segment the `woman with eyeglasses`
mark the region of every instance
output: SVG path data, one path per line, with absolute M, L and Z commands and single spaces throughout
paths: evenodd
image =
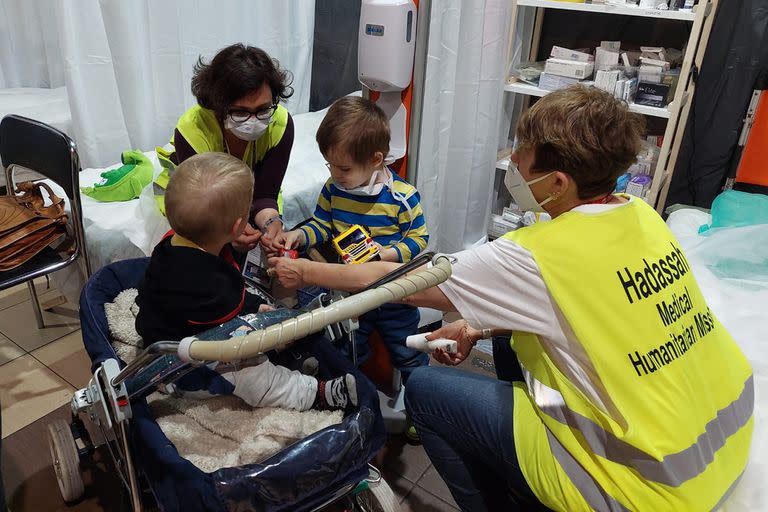
M 182 115 L 178 122 L 171 141 L 173 148 L 170 152 L 157 147 L 158 157 L 165 170 L 155 181 L 155 192 L 159 207 L 164 212 L 164 190 L 170 176 L 177 165 L 193 155 L 206 152 L 225 152 L 242 160 L 253 170 L 255 179 L 254 192 L 250 214 L 250 224 L 234 244 L 237 249 L 245 251 L 254 248 L 260 239 L 265 248 L 271 247 L 270 241 L 283 230 L 281 217 L 282 205 L 280 189 L 287 167 L 294 138 L 293 120 L 285 107 L 279 104 L 293 94 L 291 73 L 280 68 L 278 62 L 261 49 L 241 44 L 234 44 L 223 49 L 207 64 L 200 58 L 195 68 L 192 80 L 192 91 L 198 103 Z

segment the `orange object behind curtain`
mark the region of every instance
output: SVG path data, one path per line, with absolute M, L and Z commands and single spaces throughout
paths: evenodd
M 750 133 L 737 171 L 736 182 L 744 184 L 768 187 L 768 91 L 763 91 L 760 98 Z

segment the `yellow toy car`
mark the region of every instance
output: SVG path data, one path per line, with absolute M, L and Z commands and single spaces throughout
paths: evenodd
M 380 259 L 378 247 L 371 237 L 363 227 L 359 225 L 353 225 L 332 240 L 333 246 L 345 264 L 358 264 Z

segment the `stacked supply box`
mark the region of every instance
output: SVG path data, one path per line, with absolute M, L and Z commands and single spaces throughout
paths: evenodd
M 594 70 L 594 57 L 586 51 L 580 50 L 574 50 L 567 48 L 557 46 L 553 46 L 550 55 L 545 64 L 544 71 L 540 78 L 539 87 L 548 90 L 554 90 L 566 87 L 591 78 Z
M 668 58 L 666 49 L 662 47 L 647 47 L 641 46 L 640 66 L 638 72 L 638 89 L 634 103 L 656 107 L 665 107 L 670 100 L 670 91 L 676 81 L 674 73 L 670 74 L 671 63 L 669 61 L 676 57 Z

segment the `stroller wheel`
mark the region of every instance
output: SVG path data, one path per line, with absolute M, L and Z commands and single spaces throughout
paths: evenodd
M 71 502 L 80 498 L 84 492 L 84 486 L 79 467 L 79 455 L 69 425 L 66 421 L 59 419 L 48 425 L 49 445 L 54 469 L 62 497 L 65 502 Z
M 393 491 L 378 471 L 371 469 L 371 476 L 368 480 L 367 488 L 354 497 L 358 509 L 367 512 L 399 512 L 401 509 L 398 501 Z

